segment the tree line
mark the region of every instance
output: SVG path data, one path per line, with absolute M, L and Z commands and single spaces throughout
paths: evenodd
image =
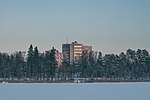
M 108 54 L 102 55 L 101 51 L 98 54 L 92 51 L 89 54 L 87 51 L 83 51 L 81 58 L 76 62 L 72 64 L 68 63 L 67 58 L 63 57 L 62 65 L 58 67 L 56 56 L 57 51 L 54 47 L 50 50 L 43 53 L 39 53 L 39 51 L 37 47 L 33 48 L 32 44 L 30 46 L 27 53 L 27 58 L 24 53 L 20 51 L 12 54 L 4 53 L 0 53 L 0 80 L 44 80 L 48 81 L 61 80 L 68 80 L 78 78 L 91 79 L 102 80 L 100 79 L 121 80 L 149 80 L 150 78 L 150 56 L 148 51 L 144 49 L 145 50 L 138 49 L 137 51 L 130 49 L 128 49 L 125 54 L 123 52 L 118 55 L 112 54 Z

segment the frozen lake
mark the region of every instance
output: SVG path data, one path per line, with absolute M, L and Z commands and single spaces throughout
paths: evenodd
M 23 83 L 8 83 L 4 84 L 0 84 L 0 100 L 150 100 L 150 83 L 78 83 L 80 84 L 74 83 L 56 83 L 58 84 L 50 83 L 49 84 L 43 83 L 29 83 L 27 84 Z

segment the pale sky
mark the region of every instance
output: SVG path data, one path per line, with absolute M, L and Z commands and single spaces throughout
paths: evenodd
M 81 43 L 88 45 L 92 45 L 94 51 L 100 51 L 105 54 L 106 53 L 117 53 L 124 52 L 130 48 L 135 50 L 139 48 L 142 49 L 146 49 L 150 52 L 150 0 L 0 0 L 0 52 L 9 52 L 7 53 L 18 51 L 24 51 L 28 50 L 30 44 L 33 44 L 33 46 L 37 46 L 41 53 L 46 50 L 50 49 L 54 46 L 57 49 L 61 51 L 61 47 L 64 42 L 65 44 L 68 36 L 69 42 L 75 41 L 75 40 Z

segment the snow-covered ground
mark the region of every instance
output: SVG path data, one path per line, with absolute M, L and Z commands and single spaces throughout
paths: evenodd
M 42 83 L 27 83 L 29 84 L 23 83 L 6 83 L 2 84 L 1 82 L 0 87 L 0 100 L 149 100 L 150 98 L 150 83 L 48 83 L 50 84 Z

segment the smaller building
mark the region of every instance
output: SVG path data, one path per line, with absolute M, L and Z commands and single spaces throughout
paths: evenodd
M 87 46 L 83 45 L 82 47 L 82 51 L 85 51 L 89 54 L 92 50 L 92 46 Z
M 57 50 L 55 52 L 55 57 L 57 62 L 57 66 L 58 68 L 61 67 L 63 60 L 63 53 L 62 53 Z M 52 51 L 48 50 L 44 52 L 49 53 Z M 41 54 L 42 56 L 42 53 Z
M 63 60 L 63 53 L 60 53 L 58 50 L 56 53 L 56 59 L 58 68 L 61 67 Z

